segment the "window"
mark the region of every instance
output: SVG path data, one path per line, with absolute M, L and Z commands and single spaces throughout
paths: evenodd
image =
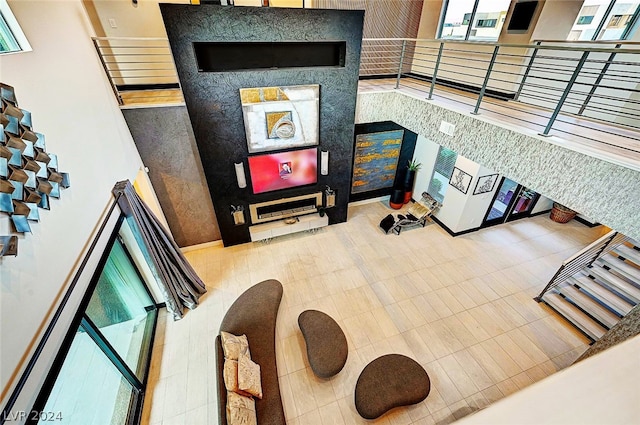
M 510 2 L 510 0 L 451 0 L 445 3 L 439 38 L 471 40 L 494 41 L 498 40 Z
M 612 28 L 619 27 L 626 24 L 629 20 L 632 17 L 629 15 L 616 15 L 612 16 L 607 26 L 607 28 Z
M 444 202 L 444 198 L 448 185 L 457 157 L 457 153 L 444 147 L 440 146 L 429 186 L 427 192 L 442 204 Z
M 106 423 L 114 425 L 135 423 L 141 412 L 142 398 L 150 357 L 152 340 L 157 318 L 157 308 L 141 274 L 135 264 L 130 251 L 136 249 L 134 232 L 135 226 L 120 218 L 118 231 L 111 237 L 111 244 L 101 262 L 102 268 L 95 273 L 89 290 L 71 327 L 73 331 L 68 334 L 58 355 L 32 410 L 44 412 L 39 418 L 41 423 L 55 419 L 65 423 L 83 424 Z M 61 417 L 50 418 L 51 413 Z M 38 418 L 31 418 L 30 425 Z
M 30 51 L 31 47 L 7 3 L 6 0 L 0 0 L 0 54 L 13 53 L 23 51 Z
M 577 25 L 587 25 L 592 23 L 594 16 L 580 16 L 577 21 L 576 24 Z
M 472 17 L 475 0 L 452 0 L 445 3 L 445 9 L 443 12 L 442 23 L 439 38 L 457 39 L 467 39 L 467 30 Z
M 21 49 L 13 33 L 9 27 L 2 13 L 0 13 L 0 53 L 4 53 L 20 51 Z
M 496 26 L 497 22 L 497 20 L 495 19 L 479 19 L 477 22 L 477 27 L 492 28 Z
M 627 0 L 585 0 L 582 8 L 569 34 L 568 40 L 625 40 L 632 34 L 640 12 L 640 2 L 635 2 Z

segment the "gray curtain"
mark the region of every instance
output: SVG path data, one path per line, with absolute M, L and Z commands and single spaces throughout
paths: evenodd
M 205 285 L 187 261 L 173 239 L 166 231 L 157 218 L 137 194 L 129 180 L 116 183 L 112 192 L 118 199 L 118 204 L 129 220 L 135 222 L 137 229 L 134 229 L 134 234 L 164 296 L 167 309 L 172 313 L 175 320 L 182 318 L 184 307 L 191 309 L 197 308 L 198 300 L 206 291 Z

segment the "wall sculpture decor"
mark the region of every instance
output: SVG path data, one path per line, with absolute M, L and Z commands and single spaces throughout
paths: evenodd
M 45 135 L 34 131 L 30 112 L 18 107 L 14 87 L 0 83 L 0 211 L 9 215 L 15 233 L 31 233 L 30 222 L 40 221 L 39 208 L 50 209 L 50 198 L 60 198 L 62 188 L 68 188 L 70 184 L 69 175 L 59 170 L 57 154 L 46 152 Z M 0 236 L 0 256 L 9 255 L 17 255 L 17 236 Z
M 469 188 L 471 182 L 473 178 L 471 175 L 456 167 L 455 166 L 450 179 L 449 184 L 454 187 L 458 190 L 465 194 L 466 194 Z
M 319 85 L 301 85 L 295 86 L 249 88 L 240 89 L 240 95 L 249 154 L 252 153 L 318 145 L 319 111 Z
M 478 179 L 476 186 L 474 190 L 473 195 L 487 193 L 492 191 L 497 180 L 499 175 L 497 174 L 490 174 L 492 175 L 480 176 Z
M 404 130 L 393 130 L 381 132 L 365 134 L 360 134 L 356 136 L 353 173 L 352 182 L 351 193 L 358 193 L 393 187 L 404 134 Z

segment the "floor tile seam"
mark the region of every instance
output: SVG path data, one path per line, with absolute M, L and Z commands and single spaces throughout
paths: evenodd
M 507 380 L 515 376 L 524 370 L 519 370 L 521 371 L 512 375 L 502 368 L 499 362 L 493 357 L 490 351 L 479 345 L 486 341 L 486 340 L 479 343 L 473 345 L 467 348 L 471 348 L 477 345 L 483 350 L 490 356 L 492 361 L 500 368 L 504 375 L 508 376 Z M 494 382 L 494 386 L 496 383 L 491 376 L 491 372 L 478 360 L 476 358 L 472 352 L 468 353 L 473 357 L 476 362 L 487 376 Z M 512 362 L 517 365 L 517 364 L 505 349 L 500 346 L 504 352 L 508 355 Z M 495 342 L 499 345 L 497 341 Z
M 522 329 L 526 327 L 531 324 L 531 322 L 513 329 L 507 333 L 507 334 L 517 330 L 526 338 L 528 342 L 537 348 L 547 359 L 538 364 L 541 364 L 547 361 L 552 360 L 545 351 L 544 348 L 537 344 L 536 341 L 533 341 L 526 330 Z M 528 351 L 522 347 L 515 341 L 514 341 L 520 348 L 528 354 Z M 536 359 L 531 359 L 534 360 Z

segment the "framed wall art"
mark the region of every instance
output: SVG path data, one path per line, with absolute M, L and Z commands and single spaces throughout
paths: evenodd
M 473 195 L 487 193 L 492 191 L 498 178 L 499 174 L 490 174 L 492 175 L 480 176 L 478 179 L 476 186 L 474 190 Z
M 389 188 L 393 187 L 395 177 L 403 140 L 404 130 L 392 130 L 390 131 L 362 134 L 356 136 L 351 193 L 360 193 L 380 189 Z
M 295 86 L 248 88 L 239 89 L 248 147 L 248 153 L 254 153 L 318 145 L 319 123 L 319 85 L 301 85 Z
M 449 184 L 454 187 L 458 190 L 465 194 L 467 193 L 471 182 L 473 178 L 471 175 L 456 167 L 455 166 L 450 179 Z

